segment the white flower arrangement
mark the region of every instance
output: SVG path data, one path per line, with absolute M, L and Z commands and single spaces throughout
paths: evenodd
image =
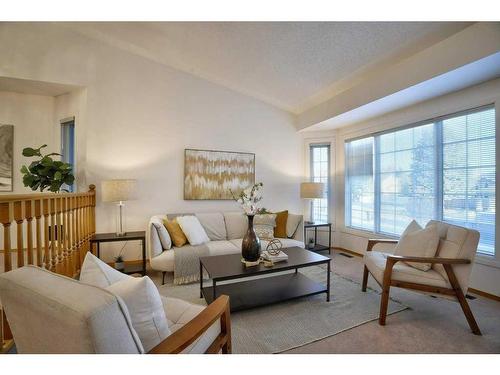
M 266 212 L 266 208 L 258 208 L 256 204 L 262 200 L 262 189 L 264 183 L 260 182 L 255 184 L 251 187 L 245 189 L 241 191 L 239 195 L 236 196 L 232 190 L 230 189 L 231 194 L 234 200 L 239 203 L 241 207 L 247 215 L 254 215 L 260 213 Z

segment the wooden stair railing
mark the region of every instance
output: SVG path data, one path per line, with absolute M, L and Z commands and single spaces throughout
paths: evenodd
M 95 185 L 90 185 L 87 193 L 44 193 L 32 194 L 0 195 L 0 223 L 3 229 L 0 235 L 0 247 L 3 257 L 3 273 L 28 264 L 40 266 L 62 275 L 74 277 L 78 274 L 84 258 L 87 251 L 91 251 L 91 238 L 95 231 Z M 0 300 L 0 353 L 8 349 L 12 344 L 12 336 L 2 309 Z M 15 232 L 16 241 L 13 243 L 11 232 Z

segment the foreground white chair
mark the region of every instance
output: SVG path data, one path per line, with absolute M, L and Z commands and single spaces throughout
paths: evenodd
M 482 335 L 465 297 L 479 240 L 479 231 L 436 221 L 430 221 L 427 226 L 437 224 L 440 237 L 436 258 L 399 256 L 373 251 L 373 247 L 379 243 L 397 243 L 397 240 L 383 239 L 369 239 L 364 260 L 365 265 L 362 286 L 362 290 L 366 291 L 369 272 L 381 287 L 382 291 L 379 319 L 379 325 L 385 325 L 390 290 L 390 286 L 405 288 L 428 294 L 439 296 L 444 296 L 458 300 L 473 333 L 477 335 Z M 421 263 L 432 263 L 432 268 L 428 271 L 424 271 L 405 265 L 406 261 Z
M 145 353 L 142 344 L 132 325 L 127 308 L 121 299 L 109 291 L 102 288 L 88 285 L 34 266 L 27 266 L 0 275 L 0 299 L 13 335 L 18 353 L 115 353 L 141 354 Z M 176 299 L 165 298 L 164 303 L 165 311 L 172 334 L 148 352 L 151 354 L 184 353 L 231 353 L 231 339 L 229 301 L 228 296 L 222 296 L 207 307 L 192 304 Z

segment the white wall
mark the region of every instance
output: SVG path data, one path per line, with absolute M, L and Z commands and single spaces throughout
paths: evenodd
M 31 189 L 24 187 L 20 171 L 22 164 L 29 165 L 31 159 L 22 156 L 22 150 L 26 147 L 38 147 L 44 144 L 49 146 L 44 150 L 50 150 L 50 152 L 58 152 L 59 148 L 55 142 L 55 130 L 53 126 L 54 107 L 55 103 L 54 98 L 49 96 L 33 95 L 0 91 L 0 124 L 14 125 L 13 176 L 13 193 L 31 193 Z M 0 194 L 13 194 L 5 192 Z
M 367 135 L 376 132 L 410 124 L 420 121 L 488 104 L 495 103 L 497 120 L 497 129 L 500 122 L 500 78 L 491 81 L 409 107 L 405 109 L 337 130 L 336 135 L 336 152 L 335 187 L 334 191 L 336 204 L 335 209 L 336 232 L 334 238 L 337 246 L 358 252 L 362 254 L 365 250 L 368 237 L 373 237 L 373 233 L 345 227 L 344 216 L 344 162 L 344 143 L 346 139 Z M 496 295 L 500 297 L 500 252 L 498 244 L 500 240 L 500 215 L 496 215 L 497 258 L 493 259 L 478 256 L 474 266 L 471 281 L 471 287 Z M 497 196 L 499 195 L 500 187 L 498 169 L 500 163 L 498 150 L 497 153 Z M 500 144 L 500 137 L 497 137 L 497 151 Z
M 238 210 L 237 204 L 230 201 L 183 201 L 183 148 L 193 148 L 252 152 L 256 154 L 256 179 L 264 183 L 264 206 L 271 209 L 288 209 L 294 212 L 302 211 L 299 196 L 299 184 L 303 170 L 302 143 L 289 114 L 261 102 L 192 76 L 76 34 L 56 24 L 4 24 L 0 25 L 0 43 L 8 54 L 0 54 L 0 76 L 21 78 L 78 85 L 86 88 L 86 108 L 84 118 L 76 124 L 86 130 L 77 135 L 79 158 L 84 158 L 85 184 L 96 184 L 98 205 L 96 212 L 98 232 L 115 230 L 113 207 L 100 202 L 100 181 L 112 178 L 137 178 L 140 200 L 128 202 L 128 223 L 131 230 L 145 229 L 148 218 L 156 213 L 222 210 Z M 137 247 L 131 243 L 125 255 L 127 259 L 137 258 Z

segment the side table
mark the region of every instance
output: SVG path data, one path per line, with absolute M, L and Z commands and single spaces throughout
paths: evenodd
M 305 222 L 304 225 L 304 241 L 306 249 L 312 251 L 316 252 L 321 251 L 328 250 L 328 253 L 331 254 L 331 223 L 321 222 Z M 317 244 L 317 227 L 328 227 L 328 246 Z M 315 246 L 311 249 L 307 248 L 307 228 L 314 228 L 314 242 Z
M 146 236 L 145 231 L 134 231 L 132 232 L 128 232 L 122 236 L 117 236 L 116 233 L 97 233 L 92 236 L 91 240 L 91 244 L 96 244 L 97 250 L 97 257 L 100 258 L 100 243 L 105 242 L 116 242 L 123 241 L 140 240 L 142 244 L 142 264 L 136 265 L 126 265 L 123 272 L 127 274 L 140 273 L 144 276 L 146 275 L 146 259 L 145 238 Z

